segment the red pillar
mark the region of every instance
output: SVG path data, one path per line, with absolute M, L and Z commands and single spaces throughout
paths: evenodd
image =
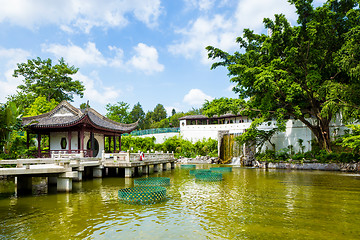
M 121 150 L 121 134 L 119 137 L 119 153 Z
M 84 131 L 85 130 L 81 129 L 80 134 L 80 151 L 84 151 Z
M 37 134 L 38 148 L 38 158 L 41 158 L 41 134 L 39 133 Z
M 68 149 L 68 153 L 71 153 L 71 139 L 72 135 L 71 137 L 72 133 L 71 131 L 68 131 L 68 145 L 69 145 Z
M 29 144 L 30 146 L 29 141 L 29 135 L 30 135 L 29 131 L 26 131 L 26 146 L 28 150 L 29 148 Z
M 114 148 L 113 153 L 117 152 L 116 151 L 116 137 L 114 134 L 113 138 L 114 144 Z

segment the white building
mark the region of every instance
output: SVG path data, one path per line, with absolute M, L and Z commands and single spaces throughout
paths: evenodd
M 182 137 L 193 142 L 200 140 L 209 138 L 218 140 L 220 144 L 223 135 L 239 135 L 244 133 L 249 128 L 252 121 L 248 117 L 239 115 L 227 114 L 217 117 L 210 118 L 203 115 L 195 115 L 185 116 L 179 119 L 180 121 L 180 132 Z M 305 147 L 303 151 L 307 151 L 311 150 L 311 141 L 316 138 L 308 127 L 306 127 L 300 120 L 289 119 L 286 124 L 286 131 L 278 133 L 273 136 L 271 140 L 275 145 L 275 150 L 277 151 L 281 149 L 288 148 L 289 145 L 293 145 L 294 151 L 300 151 L 299 139 L 302 139 L 302 145 Z M 345 126 L 338 122 L 333 122 L 330 127 L 333 135 L 343 132 Z M 270 121 L 262 124 L 259 128 L 261 130 L 269 130 L 277 126 L 275 121 Z M 265 144 L 262 149 L 273 149 L 269 144 Z

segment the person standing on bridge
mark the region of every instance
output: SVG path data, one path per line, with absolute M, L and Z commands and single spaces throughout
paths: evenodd
M 142 152 L 140 152 L 140 161 L 143 161 L 144 159 L 144 153 Z

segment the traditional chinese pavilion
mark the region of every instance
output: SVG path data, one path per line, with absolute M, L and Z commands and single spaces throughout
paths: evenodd
M 105 138 L 108 138 L 109 146 L 106 150 L 109 153 L 111 145 L 113 152 L 121 151 L 121 135 L 124 133 L 129 133 L 137 127 L 138 123 L 126 124 L 115 122 L 103 116 L 92 108 L 80 109 L 76 108 L 66 101 L 62 101 L 59 105 L 49 112 L 41 115 L 30 117 L 23 117 L 23 125 L 27 131 L 27 137 L 30 134 L 36 134 L 38 147 L 37 157 L 50 157 L 50 153 L 55 153 L 62 152 L 83 154 L 86 157 L 100 157 L 103 150 L 105 150 Z M 42 136 L 48 136 L 49 140 L 49 150 L 45 151 L 41 149 L 41 142 Z M 27 142 L 29 147 L 29 136 Z

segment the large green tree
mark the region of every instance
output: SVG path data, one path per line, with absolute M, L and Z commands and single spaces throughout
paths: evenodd
M 30 116 L 34 116 L 46 113 L 54 109 L 58 104 L 59 103 L 52 99 L 49 101 L 46 100 L 46 97 L 42 96 L 40 96 L 36 98 L 29 108 L 25 109 L 24 116 L 26 117 Z
M 21 115 L 19 109 L 16 105 L 16 104 L 12 102 L 8 102 L 8 103 L 0 105 L 0 152 L 4 150 L 6 153 L 6 144 L 8 144 L 10 140 L 11 134 L 14 130 L 19 130 L 21 127 Z
M 203 113 L 209 117 L 213 117 L 215 115 L 223 115 L 221 114 L 231 113 L 236 115 L 243 110 L 243 109 L 245 105 L 245 100 L 241 99 L 237 99 L 227 98 L 221 97 L 223 98 L 215 99 L 211 101 L 206 100 L 206 101 L 203 105 Z
M 110 103 L 106 105 L 106 109 L 108 112 L 106 113 L 106 117 L 114 121 L 122 123 L 131 123 L 131 119 L 129 113 L 129 104 L 121 101 L 114 104 L 110 104 Z
M 141 129 L 144 129 L 144 123 L 145 113 L 142 108 L 141 104 L 139 102 L 133 106 L 133 108 L 130 113 L 130 117 L 133 123 L 134 122 L 139 121 L 139 125 L 137 126 Z
M 13 75 L 15 77 L 23 76 L 23 84 L 18 86 L 19 91 L 16 95 L 12 96 L 9 100 L 20 102 L 25 108 L 29 107 L 36 98 L 43 95 L 49 103 L 53 98 L 56 102 L 60 102 L 64 100 L 71 101 L 73 100 L 74 95 L 79 95 L 81 98 L 85 89 L 84 85 L 78 80 L 73 80 L 71 76 L 77 73 L 78 69 L 73 66 L 69 66 L 64 60 L 63 58 L 59 59 L 58 64 L 53 65 L 50 58 L 43 60 L 39 58 L 29 60 L 25 63 L 18 63 Z
M 167 116 L 167 114 L 165 109 L 163 105 L 161 104 L 157 104 L 155 108 L 154 109 L 153 113 L 152 118 L 155 122 L 160 122 L 163 118 L 164 120 Z
M 220 57 L 221 61 L 213 64 L 212 69 L 222 66 L 227 67 L 232 82 L 237 84 L 234 90 L 241 98 L 247 100 L 247 108 L 251 117 L 261 117 L 265 120 L 275 116 L 281 123 L 286 117 L 290 116 L 303 122 L 313 133 L 321 148 L 331 151 L 329 123 L 340 113 L 344 113 L 348 116 L 354 116 L 354 112 L 357 108 L 348 106 L 358 106 L 360 89 L 359 68 L 357 64 L 359 60 L 359 42 L 352 44 L 359 36 L 360 17 L 359 0 L 329 0 L 322 6 L 315 8 L 312 4 L 312 0 L 290 0 L 289 2 L 296 6 L 298 17 L 297 25 L 293 26 L 288 22 L 284 15 L 275 15 L 274 21 L 265 17 L 264 22 L 269 34 L 257 34 L 245 28 L 243 37 L 237 38 L 241 51 L 230 54 L 211 46 L 207 47 L 209 58 L 216 59 Z M 355 47 L 358 52 L 352 52 Z

